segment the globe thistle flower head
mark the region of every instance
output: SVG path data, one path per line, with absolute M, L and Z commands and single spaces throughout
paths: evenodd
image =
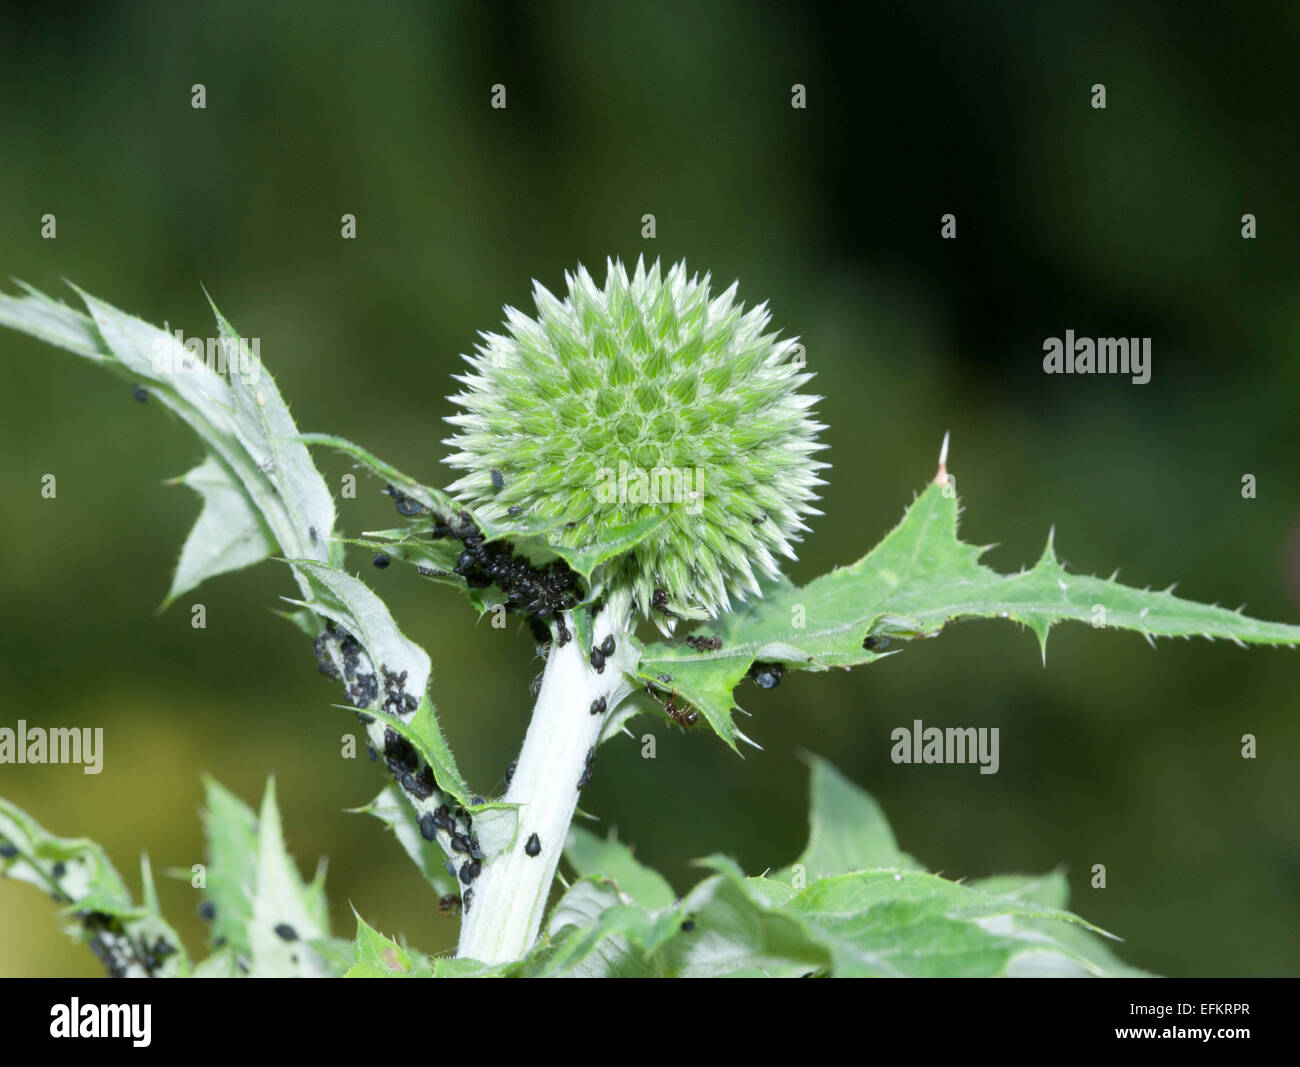
M 603 289 L 582 266 L 566 276 L 567 294 L 561 298 L 534 282 L 535 318 L 507 306 L 504 333 L 483 333 L 453 401 L 462 410 L 447 420 L 459 431 L 444 442 L 456 450 L 444 461 L 463 472 L 449 490 L 480 515 L 503 524 L 525 514 L 557 546 L 583 549 L 609 540 L 612 530 L 661 516 L 651 532 L 592 575 L 606 595 L 622 595 L 667 632 L 677 617 L 703 620 L 730 609 L 731 599 L 761 592 L 758 578 L 779 575 L 778 556 L 792 558 L 817 496 L 821 424 L 810 414 L 817 397 L 796 391 L 811 378 L 796 356 L 796 342 L 766 331 L 770 316 L 764 304 L 746 311 L 736 299 L 737 285 L 712 296 L 709 276 L 688 275 L 683 261 L 666 272 L 639 259 L 631 278 L 619 261 L 608 261 Z

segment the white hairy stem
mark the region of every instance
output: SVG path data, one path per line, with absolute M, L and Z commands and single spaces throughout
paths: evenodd
M 571 616 L 564 619 L 574 638 L 550 651 L 533 715 L 504 800 L 518 806 L 518 829 L 510 846 L 484 863 L 464 919 L 457 955 L 492 965 L 522 958 L 536 941 L 555 874 L 580 795 L 579 784 L 606 720 L 632 689 L 621 667 L 632 660 L 623 613 L 607 609 L 594 620 L 594 646 L 612 633 L 617 650 L 599 673 L 590 665 L 590 648 L 581 648 Z M 541 851 L 530 857 L 527 846 L 534 833 Z M 605 713 L 591 714 L 590 707 L 603 696 Z

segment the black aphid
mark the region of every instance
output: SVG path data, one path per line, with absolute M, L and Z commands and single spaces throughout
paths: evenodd
M 317 542 L 318 536 L 315 527 L 311 526 L 309 529 L 309 538 L 313 544 Z
M 52 866 L 51 871 L 52 875 L 55 879 L 59 879 L 63 878 L 67 871 L 66 864 L 62 861 L 58 861 Z
M 432 842 L 436 841 L 438 827 L 433 813 L 429 812 L 425 812 L 420 816 L 418 825 L 422 836 L 426 841 Z
M 19 854 L 16 846 L 9 842 L 0 842 L 0 858 L 11 858 Z
M 531 857 L 535 857 L 540 854 L 541 848 L 540 842 L 538 834 L 535 831 L 528 839 L 525 845 L 525 853 Z
M 198 909 L 198 914 L 204 921 L 211 921 L 215 919 L 216 911 L 214 903 L 211 900 L 205 899 L 200 902 Z
M 661 673 L 657 675 L 658 680 L 665 683 L 670 683 L 674 680 L 674 676 L 665 673 Z
M 500 491 L 505 488 L 505 481 L 501 472 L 495 468 L 490 471 L 491 482 L 495 490 Z
M 442 805 L 431 814 L 431 819 L 434 826 L 441 830 L 450 832 L 453 828 L 453 822 L 450 816 L 449 810 L 446 805 Z
M 607 658 L 613 656 L 616 648 L 615 637 L 611 634 L 605 637 L 600 646 L 601 653 Z
M 779 663 L 762 663 L 756 662 L 751 667 L 748 673 L 760 688 L 768 690 L 776 688 L 779 684 L 783 675 L 784 669 Z
M 863 649 L 869 651 L 882 651 L 888 648 L 890 643 L 889 638 L 872 634 L 868 634 L 863 641 Z
M 470 849 L 470 845 L 467 839 L 463 836 L 459 834 L 454 834 L 451 839 L 450 846 L 455 851 L 464 853 L 468 853 Z
M 464 891 L 463 898 L 463 908 L 465 913 L 468 914 L 471 906 L 473 895 L 473 890 L 468 888 Z
M 274 932 L 282 939 L 286 941 L 297 941 L 298 935 L 293 926 L 287 923 L 281 923 L 274 928 Z
M 591 715 L 597 715 L 602 714 L 606 711 L 607 705 L 606 697 L 602 696 L 592 702 L 589 710 Z
M 680 929 L 684 932 L 692 932 L 695 928 L 695 923 L 691 920 L 685 920 L 680 925 Z
M 377 760 L 377 754 L 373 745 L 367 742 L 367 756 L 372 762 Z
M 461 881 L 467 885 L 474 881 L 479 875 L 481 871 L 481 864 L 476 860 L 471 860 L 460 867 L 459 876 Z
M 391 485 L 386 485 L 384 492 L 393 498 L 399 514 L 409 517 L 426 513 L 428 509 L 418 502 Z
M 447 870 L 448 874 L 454 877 L 457 875 L 457 870 L 453 861 L 449 859 L 445 863 L 445 869 Z
M 515 772 L 517 764 L 517 760 L 512 760 L 507 766 L 504 779 L 506 789 L 508 790 Z
M 375 555 L 372 562 L 377 569 L 385 569 L 391 564 L 391 558 L 388 554 L 380 552 Z
M 512 517 L 516 517 L 522 513 L 523 509 L 521 505 L 513 505 L 507 508 L 507 513 Z
M 475 794 L 471 798 L 471 804 L 477 806 L 482 805 L 487 802 L 483 796 Z
M 577 786 L 579 790 L 585 787 L 590 781 L 594 771 L 594 763 L 595 747 L 593 746 L 589 749 L 585 759 L 585 764 L 584 769 L 578 781 Z
M 590 662 L 592 667 L 598 673 L 603 673 L 605 665 L 605 655 L 600 648 L 592 648 L 590 655 Z
M 132 386 L 132 394 L 135 400 L 142 403 L 146 402 L 148 398 L 148 392 L 139 383 Z

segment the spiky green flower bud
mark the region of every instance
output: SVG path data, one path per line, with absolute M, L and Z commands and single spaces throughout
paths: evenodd
M 445 442 L 458 450 L 445 461 L 465 472 L 450 488 L 461 500 L 489 519 L 505 522 L 522 514 L 551 527 L 551 543 L 578 549 L 608 538 L 611 529 L 662 514 L 666 520 L 632 548 L 604 564 L 603 588 L 628 594 L 642 614 L 670 627 L 672 615 L 707 619 L 760 589 L 757 577 L 778 575 L 777 555 L 789 557 L 816 499 L 820 423 L 810 414 L 817 397 L 796 391 L 812 377 L 794 357 L 795 341 L 764 332 L 770 319 L 765 303 L 746 311 L 736 300 L 736 285 L 711 298 L 708 276 L 689 276 L 683 261 L 665 274 L 639 260 L 631 280 L 620 261 L 609 261 L 603 290 L 583 267 L 565 277 L 569 292 L 562 300 L 535 282 L 536 319 L 508 306 L 504 334 L 484 333 L 454 401 L 464 410 L 448 420 L 460 430 Z

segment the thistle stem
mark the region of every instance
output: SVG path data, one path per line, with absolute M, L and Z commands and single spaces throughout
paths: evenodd
M 584 777 L 606 720 L 632 688 L 620 665 L 631 660 L 631 649 L 618 648 L 599 674 L 590 664 L 590 651 L 575 638 L 551 650 L 534 710 L 505 800 L 518 806 L 517 833 L 507 849 L 489 858 L 473 887 L 473 897 L 463 922 L 457 955 L 493 965 L 522 958 L 537 939 L 547 900 L 580 794 L 579 781 Z M 623 645 L 628 622 L 610 609 L 597 616 L 593 629 L 595 645 L 612 633 L 617 645 Z M 591 706 L 604 697 L 605 712 L 592 715 Z M 530 843 L 535 833 L 538 852 L 530 856 Z M 569 631 L 577 633 L 571 617 L 565 616 Z

